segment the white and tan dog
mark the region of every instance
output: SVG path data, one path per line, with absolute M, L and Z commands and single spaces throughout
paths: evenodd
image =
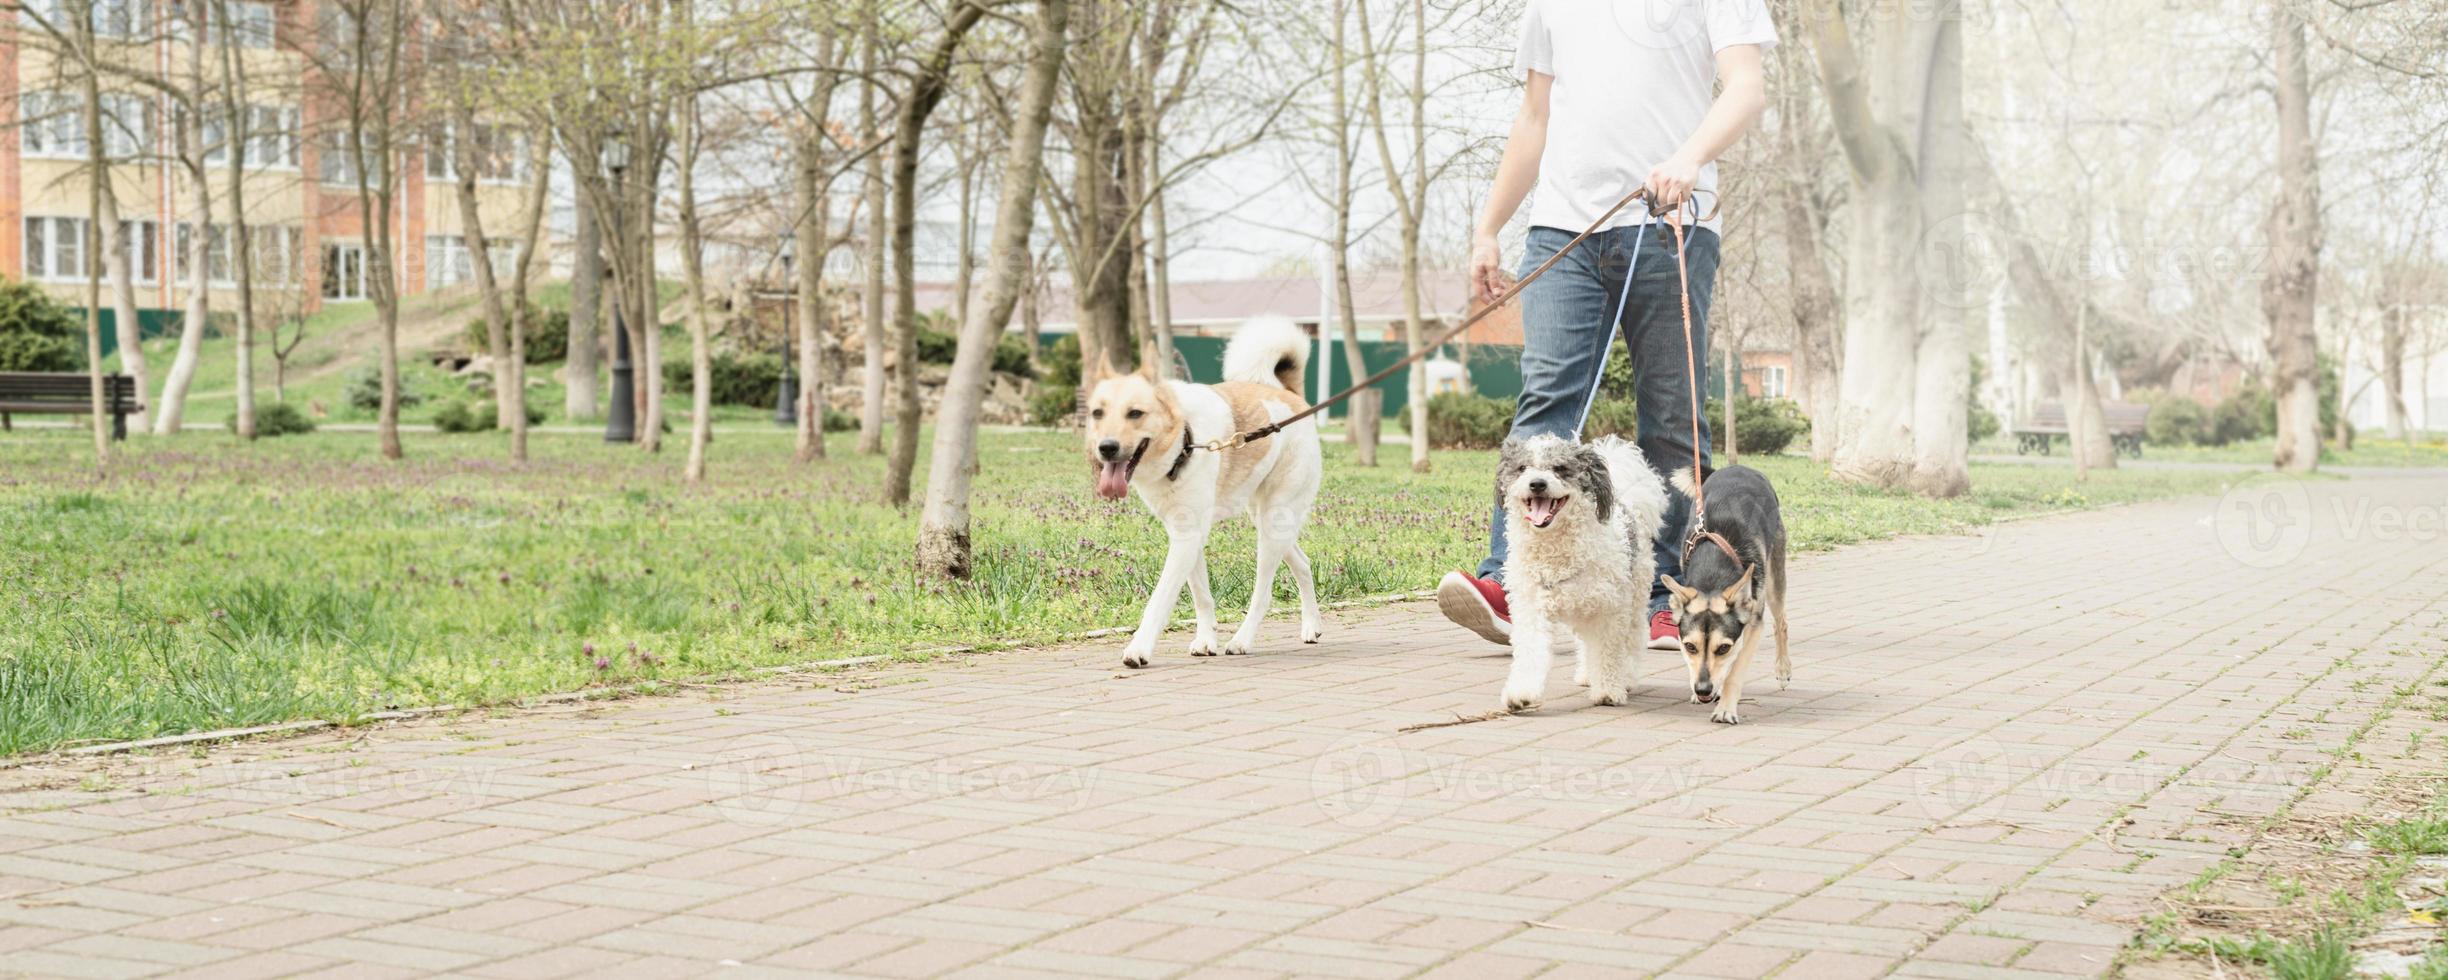
M 1507 520 L 1508 557 L 1504 565 L 1504 582 L 1513 616 L 1512 666 L 1501 696 L 1505 710 L 1518 711 L 1536 704 L 1543 695 L 1560 630 L 1579 640 L 1580 660 L 1574 682 L 1587 685 L 1592 702 L 1603 705 L 1626 704 L 1635 675 L 1637 654 L 1646 647 L 1646 609 L 1656 572 L 1651 544 L 1662 524 L 1666 503 L 1664 485 L 1634 444 L 1611 436 L 1586 445 L 1547 435 L 1506 442 L 1501 453 L 1497 489 Z
M 1233 656 L 1250 652 L 1271 603 L 1276 566 L 1289 563 L 1301 600 L 1301 640 L 1313 644 L 1322 636 L 1312 568 L 1297 542 L 1323 478 L 1316 422 L 1305 419 L 1265 439 L 1218 453 L 1195 448 L 1202 443 L 1289 417 L 1307 406 L 1301 394 L 1309 337 L 1287 319 L 1257 319 L 1239 327 L 1223 353 L 1224 382 L 1214 385 L 1157 379 L 1152 352 L 1139 372 L 1120 374 L 1102 362 L 1091 368 L 1085 441 L 1099 497 L 1121 499 L 1134 487 L 1167 529 L 1169 545 L 1161 577 L 1122 656 L 1125 667 L 1146 667 L 1187 583 L 1198 620 L 1189 651 L 1194 657 L 1218 654 L 1215 611 L 1204 551 L 1216 523 L 1247 512 L 1257 529 L 1256 577 L 1245 619 L 1220 652 Z

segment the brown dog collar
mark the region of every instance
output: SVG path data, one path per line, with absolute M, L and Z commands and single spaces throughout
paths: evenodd
M 1175 459 L 1165 475 L 1167 481 L 1175 481 L 1182 470 L 1187 464 L 1196 445 L 1189 426 L 1186 422 L 1181 434 L 1181 444 Z

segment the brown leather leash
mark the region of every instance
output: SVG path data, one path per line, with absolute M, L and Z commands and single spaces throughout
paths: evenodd
M 1668 227 L 1676 242 L 1676 259 L 1681 290 L 1681 311 L 1687 359 L 1687 395 L 1690 401 L 1692 486 L 1694 505 L 1693 533 L 1682 545 L 1681 561 L 1687 565 L 1693 548 L 1702 540 L 1712 542 L 1747 575 L 1747 564 L 1723 536 L 1706 528 L 1705 480 L 1700 461 L 1701 444 L 1699 387 L 1688 274 L 1680 216 L 1682 207 L 1678 203 Z M 1735 392 L 1728 391 L 1728 399 L 1734 398 Z
M 1650 197 L 1645 186 L 1628 193 L 1554 254 L 1477 311 L 1413 351 L 1366 378 L 1286 418 L 1198 445 L 1201 450 L 1221 452 L 1257 442 L 1374 386 L 1452 341 L 1483 319 L 1510 303 L 1531 283 L 1605 227 L 1614 216 L 1635 201 Z M 1680 204 L 1670 212 L 1651 207 L 1650 216 L 1681 215 Z M 1687 342 L 1689 334 L 1688 282 L 1686 278 L 1685 310 Z M 1320 331 L 1327 330 L 1326 324 L 1320 323 Z M 1713 210 L 1702 221 L 1715 216 Z

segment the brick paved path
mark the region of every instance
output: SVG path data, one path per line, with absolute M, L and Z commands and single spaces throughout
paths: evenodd
M 1418 605 L 1347 614 L 1317 647 L 1272 650 L 1197 662 L 1170 649 L 1151 671 L 1119 671 L 1113 644 L 976 658 L 615 705 L 436 722 L 156 761 L 98 786 L 12 794 L 0 819 L 0 972 L 105 976 L 448 973 L 489 977 L 595 974 L 1346 975 L 1552 976 L 1635 971 L 1737 977 L 2089 975 L 2107 971 L 2161 891 L 2191 879 L 2298 793 L 2398 688 L 2440 668 L 2448 557 L 2439 532 L 2448 479 L 2342 481 L 2016 524 L 1985 537 L 1888 542 L 1800 560 L 1792 571 L 1798 677 L 1789 692 L 1759 681 L 1741 727 L 1714 726 L 1679 694 L 1680 659 L 1654 654 L 1632 706 L 1594 709 L 1555 677 L 1556 699 L 1534 714 L 1404 734 L 1400 727 L 1492 708 L 1505 664 Z

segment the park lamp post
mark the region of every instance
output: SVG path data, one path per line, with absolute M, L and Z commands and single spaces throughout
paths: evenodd
M 614 265 L 614 321 L 616 337 L 615 357 L 611 369 L 611 397 L 605 434 L 606 442 L 625 443 L 636 440 L 632 354 L 625 323 L 625 293 L 619 288 L 624 280 Z M 624 208 L 624 174 L 630 162 L 630 149 L 623 129 L 615 128 L 606 135 L 602 148 L 602 163 L 610 175 L 612 204 L 611 223 L 615 254 L 626 248 L 622 216 Z

